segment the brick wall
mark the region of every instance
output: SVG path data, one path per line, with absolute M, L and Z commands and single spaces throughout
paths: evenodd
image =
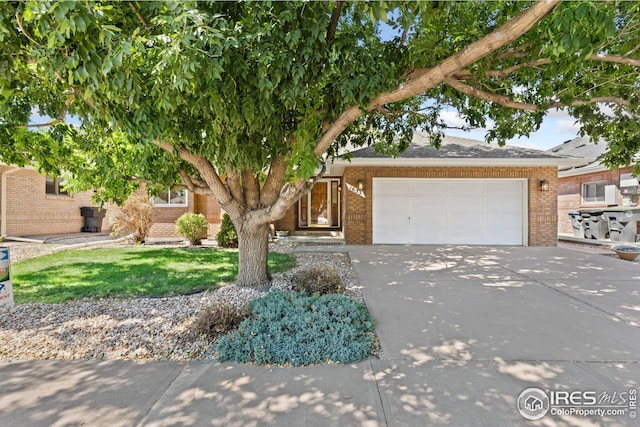
M 154 224 L 150 230 L 149 237 L 154 238 L 177 237 L 181 237 L 176 230 L 175 221 L 182 215 L 187 212 L 200 213 L 204 215 L 209 225 L 209 236 L 215 236 L 218 232 L 220 228 L 221 214 L 221 210 L 213 196 L 195 195 L 191 192 L 188 192 L 188 202 L 187 207 L 157 207 L 154 217 Z
M 6 206 L 0 207 L 6 210 L 6 234 L 12 236 L 23 236 L 70 233 L 80 232 L 83 225 L 84 220 L 80 214 L 80 207 L 93 205 L 90 199 L 93 193 L 89 192 L 68 196 L 46 194 L 45 177 L 30 169 L 22 169 L 6 174 L 7 192 Z M 102 225 L 104 231 L 108 231 L 110 227 L 105 218 Z M 9 168 L 4 166 L 0 169 L 0 173 Z
M 85 220 L 80 213 L 80 207 L 93 205 L 90 199 L 93 194 L 91 191 L 70 196 L 46 194 L 46 178 L 33 169 L 19 169 L 6 175 L 7 189 L 7 200 L 6 207 L 0 207 L 7 210 L 7 227 L 6 234 L 13 236 L 28 236 L 73 233 L 80 232 Z M 150 232 L 150 237 L 180 237 L 175 230 L 175 220 L 185 212 L 193 211 L 204 214 L 210 224 L 209 235 L 214 236 L 219 231 L 220 215 L 220 208 L 212 196 L 195 196 L 189 191 L 188 207 L 178 208 L 156 208 L 155 223 Z M 102 232 L 109 232 L 111 228 L 109 218 L 116 213 L 118 207 L 111 204 L 105 204 L 107 216 L 102 223 Z M 0 164 L 0 173 L 15 168 Z M 0 179 L 0 192 L 2 183 Z
M 608 170 L 596 172 L 588 174 L 560 178 L 558 186 L 558 233 L 573 233 L 573 228 L 568 213 L 574 211 L 584 208 L 589 208 L 606 207 L 606 205 L 600 204 L 583 204 L 581 192 L 583 183 L 602 181 L 606 181 L 608 185 L 616 185 L 619 189 L 620 185 L 620 175 L 633 172 L 633 166 L 616 170 Z M 622 205 L 622 197 L 618 197 L 618 205 Z
M 344 182 L 354 185 L 360 179 L 364 180 L 366 199 L 348 191 L 343 191 L 343 230 L 346 242 L 350 244 L 372 244 L 372 181 L 374 177 L 435 178 L 471 178 L 475 179 L 490 178 L 523 178 L 528 179 L 528 204 L 529 208 L 528 217 L 529 246 L 555 246 L 557 242 L 558 203 L 556 190 L 558 185 L 557 171 L 556 167 L 430 167 L 360 167 L 346 166 L 344 174 Z M 548 179 L 551 191 L 543 192 L 538 189 L 540 179 Z
M 294 203 L 294 205 L 288 209 L 284 217 L 274 223 L 274 230 L 285 230 L 291 233 L 297 229 L 297 203 Z

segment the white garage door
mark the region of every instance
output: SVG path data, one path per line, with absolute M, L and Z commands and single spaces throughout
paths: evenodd
M 373 178 L 373 244 L 464 244 L 487 245 L 526 245 L 526 180 L 514 179 L 433 179 L 393 178 Z

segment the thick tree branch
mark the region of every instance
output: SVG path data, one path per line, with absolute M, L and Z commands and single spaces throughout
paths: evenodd
M 193 165 L 200 173 L 215 197 L 219 205 L 228 211 L 241 212 L 241 205 L 229 192 L 221 180 L 214 167 L 206 158 L 192 154 L 181 146 L 176 148 L 170 143 L 162 141 L 154 140 L 153 144 L 173 155 L 177 154 L 179 158 Z
M 188 190 L 195 194 L 209 195 L 213 194 L 212 190 L 207 186 L 197 180 L 192 179 L 186 172 L 184 169 L 180 169 L 178 172 L 182 179 L 185 185 Z
M 278 156 L 274 162 L 270 166 L 266 181 L 263 186 L 260 197 L 260 206 L 263 207 L 272 205 L 279 198 L 279 191 L 283 184 L 285 178 L 287 166 L 283 156 Z
M 442 82 L 448 76 L 452 75 L 497 50 L 519 38 L 549 14 L 556 7 L 560 0 L 550 0 L 548 1 L 539 1 L 527 10 L 504 24 L 499 28 L 467 46 L 466 48 L 444 60 L 436 66 L 416 75 L 400 85 L 393 91 L 382 94 L 371 100 L 366 110 L 371 111 L 383 105 L 412 97 L 424 92 Z M 324 134 L 314 149 L 314 153 L 319 155 L 326 151 L 336 138 L 341 133 L 354 121 L 361 117 L 360 106 L 352 106 L 343 112 L 340 116 Z
M 263 208 L 249 212 L 247 216 L 249 221 L 258 224 L 264 224 L 273 222 L 283 217 L 293 203 L 297 201 L 301 196 L 309 192 L 314 185 L 323 177 L 326 172 L 326 164 L 323 163 L 321 171 L 318 174 L 307 181 L 299 178 L 293 184 L 289 183 L 285 184 L 281 191 L 276 201 L 272 204 Z
M 253 210 L 257 209 L 259 207 L 260 195 L 260 188 L 258 178 L 254 175 L 254 171 L 250 167 L 245 167 L 242 171 L 242 185 L 244 194 L 244 198 L 248 209 Z
M 604 62 L 618 63 L 627 65 L 636 66 L 640 66 L 640 59 L 636 59 L 623 56 L 616 55 L 610 54 L 593 54 L 588 59 L 590 60 Z
M 392 92 L 382 94 L 372 101 L 367 108 L 369 111 L 378 106 L 394 102 L 414 96 L 432 88 L 449 76 L 486 56 L 520 37 L 550 13 L 560 0 L 550 0 L 548 1 L 540 1 L 524 12 L 510 20 L 498 29 L 469 45 L 464 49 L 444 60 L 439 64 L 420 75 L 402 84 Z
M 450 77 L 444 81 L 454 88 L 470 96 L 483 100 L 495 103 L 502 106 L 513 109 L 531 111 L 542 111 L 542 108 L 534 104 L 524 103 L 512 100 L 509 96 L 497 94 L 475 88 L 456 79 Z M 631 105 L 630 101 L 614 96 L 607 96 L 605 97 L 595 97 L 588 100 L 577 100 L 567 104 L 559 102 L 554 103 L 548 108 L 560 108 L 568 106 L 579 106 L 597 103 L 613 103 L 627 107 Z
M 404 45 L 406 41 L 407 34 L 407 30 L 405 29 L 404 29 L 401 35 L 400 42 L 400 46 Z
M 19 28 L 22 33 L 27 39 L 33 43 L 38 46 L 41 46 L 41 44 L 34 40 L 25 29 L 23 25 L 23 22 L 18 12 L 16 12 L 15 16 Z
M 540 110 L 537 105 L 524 103 L 513 101 L 510 97 L 481 90 L 450 77 L 450 78 L 445 79 L 445 82 L 457 90 L 469 96 L 488 101 L 501 105 L 505 107 L 519 110 L 538 111 Z
M 242 206 L 245 207 L 245 201 L 243 192 L 241 187 L 240 180 L 240 176 L 233 170 L 228 165 L 225 169 L 227 175 L 226 180 L 227 187 L 235 200 L 239 201 Z
M 129 1 L 128 3 L 129 5 L 136 15 L 139 21 L 145 26 L 149 25 L 148 24 L 146 20 L 137 7 L 134 1 Z
M 510 74 L 524 68 L 531 68 L 543 65 L 551 64 L 553 60 L 546 58 L 539 59 L 518 64 L 499 70 L 490 70 L 485 73 L 485 76 L 492 77 L 506 77 Z M 628 58 L 630 57 L 608 54 L 595 54 L 588 57 L 587 60 L 593 61 L 613 63 L 617 63 L 634 66 L 640 66 L 640 59 Z M 477 77 L 476 75 L 465 70 L 463 70 L 453 75 L 460 80 L 467 80 Z M 422 72 L 426 69 L 415 69 L 416 73 Z
M 361 116 L 361 112 L 359 106 L 352 106 L 342 113 L 331 125 L 325 132 L 314 149 L 314 153 L 319 156 L 323 154 L 335 140 L 347 127 Z
M 332 12 L 331 18 L 329 26 L 327 30 L 327 34 L 326 39 L 330 50 L 333 45 L 341 11 L 344 1 L 341 0 L 336 2 Z
M 588 100 L 580 101 L 574 101 L 569 104 L 569 106 L 579 106 L 592 104 L 597 103 L 610 103 L 617 104 L 621 106 L 628 107 L 631 105 L 631 102 L 625 99 L 619 97 L 613 96 L 604 96 L 602 97 L 595 97 Z M 555 103 L 552 107 L 561 107 L 566 105 L 559 103 Z

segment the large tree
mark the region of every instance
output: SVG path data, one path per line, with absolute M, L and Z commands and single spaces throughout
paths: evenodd
M 439 135 L 447 125 L 439 118 L 442 108 L 456 108 L 470 127 L 493 125 L 486 138 L 500 142 L 536 130 L 549 109 L 564 108 L 581 123 L 584 133 L 609 140 L 608 162 L 627 165 L 640 147 L 639 122 L 640 2 L 499 2 L 204 2 L 28 1 L 0 3 L 0 158 L 9 163 L 35 162 L 42 171 L 54 173 L 64 169 L 74 174 L 76 189 L 95 187 L 103 199 L 121 201 L 141 181 L 164 186 L 180 183 L 196 193 L 212 194 L 233 220 L 239 234 L 239 284 L 251 286 L 263 285 L 269 278 L 266 265 L 268 224 L 279 219 L 316 182 L 323 163 L 330 160 L 344 144 L 375 144 L 379 150 L 393 154 L 406 147 L 416 127 Z M 35 113 L 53 119 L 42 123 L 32 123 Z M 76 117 L 80 128 L 64 124 L 68 117 Z

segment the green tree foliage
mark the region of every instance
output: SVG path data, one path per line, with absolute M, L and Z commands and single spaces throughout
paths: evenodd
M 266 281 L 267 228 L 313 185 L 321 162 L 331 160 L 341 146 L 374 144 L 379 151 L 395 154 L 408 145 L 414 128 L 441 134 L 447 127 L 439 118 L 443 108 L 456 108 L 469 127 L 493 125 L 486 138 L 501 141 L 537 130 L 546 112 L 563 107 L 581 124 L 583 133 L 610 141 L 606 160 L 610 165 L 630 163 L 640 148 L 639 125 L 640 3 L 623 1 L 565 2 L 399 2 L 389 1 L 351 2 L 75 1 L 43 1 L 0 2 L 0 159 L 11 164 L 35 163 L 41 171 L 54 174 L 64 168 L 73 173 L 75 190 L 94 187 L 103 200 L 122 201 L 144 180 L 150 191 L 180 183 L 196 193 L 213 194 L 238 229 L 240 253 L 239 282 L 246 285 Z M 82 124 L 78 128 L 64 123 L 71 117 Z M 34 114 L 47 118 L 27 126 Z

